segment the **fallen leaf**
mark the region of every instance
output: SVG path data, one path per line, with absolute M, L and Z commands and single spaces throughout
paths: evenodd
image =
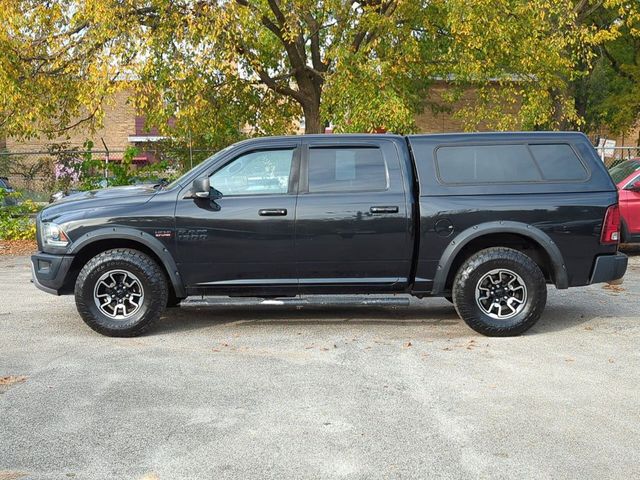
M 602 288 L 614 292 L 621 292 L 625 291 L 625 288 L 619 285 L 608 284 L 604 284 Z
M 17 480 L 26 476 L 27 476 L 27 473 L 23 472 L 13 471 L 0 471 L 0 480 Z
M 151 472 L 144 475 L 140 480 L 159 480 L 159 476 L 155 473 Z
M 405 346 L 404 344 L 405 348 L 413 347 L 412 346 L 412 344 L 409 340 L 406 344 L 405 342 Z
M 0 386 L 8 386 L 16 384 L 25 382 L 28 378 L 25 376 L 3 376 L 5 377 L 0 377 Z

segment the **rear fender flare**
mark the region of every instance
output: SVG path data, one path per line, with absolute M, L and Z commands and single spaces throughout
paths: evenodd
M 559 248 L 548 235 L 537 227 L 520 222 L 506 221 L 494 221 L 484 223 L 468 228 L 457 235 L 448 245 L 440 258 L 434 280 L 432 294 L 437 295 L 444 291 L 446 282 L 453 263 L 460 252 L 468 243 L 475 239 L 485 235 L 499 233 L 508 233 L 517 234 L 529 238 L 545 250 L 550 259 L 554 273 L 555 284 L 558 289 L 568 289 L 568 277 L 564 260 Z

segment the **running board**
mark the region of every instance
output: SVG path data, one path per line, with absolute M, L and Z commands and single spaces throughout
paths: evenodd
M 267 299 L 250 297 L 224 297 L 214 296 L 190 297 L 181 302 L 181 307 L 208 307 L 213 306 L 236 307 L 263 306 L 285 306 L 298 308 L 307 307 L 318 307 L 339 306 L 358 307 L 367 306 L 398 307 L 406 307 L 410 305 L 410 299 L 401 297 L 389 296 L 385 297 L 371 296 L 334 296 L 330 295 L 324 296 L 307 296 L 272 298 Z

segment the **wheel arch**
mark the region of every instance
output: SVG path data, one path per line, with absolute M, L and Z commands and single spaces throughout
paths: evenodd
M 568 277 L 564 260 L 559 248 L 548 235 L 537 227 L 519 222 L 505 221 L 492 221 L 473 226 L 461 232 L 447 246 L 440 258 L 433 284 L 432 295 L 438 295 L 445 291 L 455 273 L 455 266 L 461 264 L 466 258 L 480 249 L 470 252 L 464 248 L 470 246 L 484 238 L 490 238 L 495 235 L 516 236 L 525 239 L 540 250 L 543 255 L 543 265 L 537 262 L 542 268 L 546 267 L 549 271 L 547 272 L 558 289 L 568 288 Z M 510 246 L 494 244 L 493 246 Z
M 158 239 L 145 232 L 131 228 L 111 227 L 97 230 L 83 235 L 80 239 L 73 243 L 68 253 L 74 257 L 64 289 L 72 289 L 79 272 L 89 259 L 104 251 L 116 248 L 129 248 L 139 250 L 151 256 L 166 273 L 170 286 L 177 297 L 186 297 L 186 291 L 175 262 L 168 250 Z

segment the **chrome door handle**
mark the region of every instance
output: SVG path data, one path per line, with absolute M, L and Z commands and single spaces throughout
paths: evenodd
M 372 214 L 388 213 L 398 213 L 400 207 L 396 206 L 373 206 L 369 209 Z
M 260 209 L 257 213 L 261 216 L 286 216 L 287 214 L 287 209 L 278 208 L 275 208 L 271 209 Z

